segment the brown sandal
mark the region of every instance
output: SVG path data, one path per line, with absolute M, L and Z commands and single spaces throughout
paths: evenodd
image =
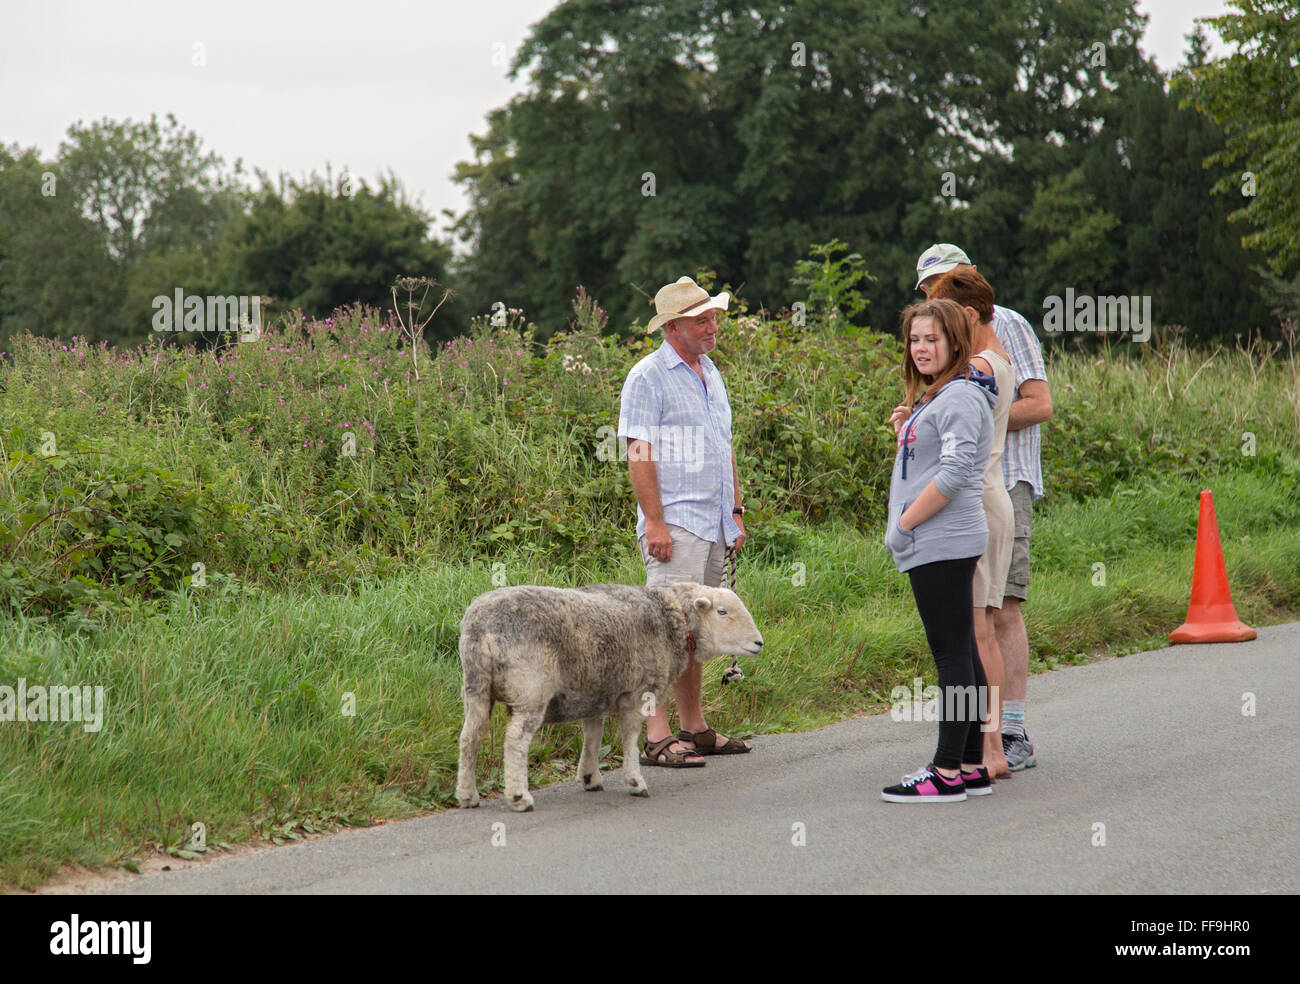
M 652 743 L 647 740 L 644 750 L 644 754 L 640 757 L 640 764 L 644 766 L 653 766 L 675 768 L 685 768 L 704 767 L 706 763 L 702 761 L 687 761 L 687 759 L 702 754 L 695 751 L 671 751 L 668 746 L 681 739 L 671 734 L 665 739 Z
M 704 731 L 692 733 L 683 729 L 678 733 L 677 738 L 682 741 L 694 743 L 696 753 L 703 756 L 741 754 L 751 752 L 752 748 L 736 738 L 729 738 L 724 745 L 718 746 L 716 731 L 711 727 Z M 701 738 L 707 738 L 707 744 L 701 744 Z

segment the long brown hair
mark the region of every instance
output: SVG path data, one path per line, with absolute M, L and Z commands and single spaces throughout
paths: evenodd
M 904 353 L 902 369 L 906 404 L 911 407 L 916 403 L 919 390 L 921 399 L 929 401 L 950 381 L 960 375 L 969 377 L 971 357 L 973 353 L 971 324 L 965 309 L 954 300 L 936 299 L 913 304 L 902 312 L 902 334 Z M 913 321 L 923 317 L 933 318 L 948 342 L 951 354 L 950 362 L 940 370 L 937 376 L 923 376 L 916 367 L 910 353 L 910 331 Z

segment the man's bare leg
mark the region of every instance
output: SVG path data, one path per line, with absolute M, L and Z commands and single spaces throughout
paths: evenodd
M 675 683 L 674 688 L 681 725 L 684 730 L 695 733 L 707 730 L 708 726 L 703 715 L 702 704 L 702 664 L 693 657 L 688 660 L 688 665 Z M 716 744 L 721 747 L 729 740 L 726 736 L 717 733 Z
M 1001 696 L 1003 700 L 1026 700 L 1027 682 L 1028 652 L 1027 630 L 1024 622 L 1019 599 L 1009 596 L 1003 599 L 1003 609 L 995 610 L 993 618 L 996 642 L 1001 652 L 1004 671 L 1004 689 Z

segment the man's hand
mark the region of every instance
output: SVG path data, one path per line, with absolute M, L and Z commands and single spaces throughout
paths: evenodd
M 650 556 L 663 563 L 667 563 L 671 557 L 673 545 L 671 536 L 665 523 L 661 521 L 652 521 L 647 518 L 645 531 L 647 550 Z
M 740 528 L 740 532 L 737 538 L 734 542 L 733 547 L 734 552 L 738 554 L 747 537 L 742 516 L 733 514 L 733 519 Z

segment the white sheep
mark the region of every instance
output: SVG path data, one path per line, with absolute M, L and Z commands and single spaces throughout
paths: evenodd
M 461 733 L 457 796 L 461 808 L 479 805 L 475 774 L 478 750 L 496 700 L 506 704 L 510 717 L 504 747 L 504 784 L 507 803 L 516 811 L 531 811 L 534 801 L 528 790 L 527 755 L 533 734 L 543 723 L 582 720 L 583 740 L 578 773 L 585 790 L 603 789 L 598 764 L 604 716 L 618 713 L 622 738 L 625 782 L 634 796 L 650 795 L 641 772 L 637 745 L 644 719 L 693 657 L 702 661 L 716 654 L 754 655 L 764 643 L 746 607 L 732 591 L 688 582 L 664 586 L 599 585 L 574 589 L 533 586 L 507 587 L 483 594 L 470 605 L 462 621 L 459 648 L 463 670 L 464 725 Z

